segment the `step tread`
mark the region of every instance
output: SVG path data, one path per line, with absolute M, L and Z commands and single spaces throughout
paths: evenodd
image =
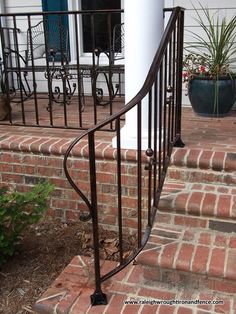
M 150 238 L 145 248 L 138 257 L 138 262 L 144 265 L 185 272 L 232 281 L 236 281 L 236 274 L 235 270 L 236 260 L 236 233 L 228 234 L 211 231 L 205 231 L 201 229 L 181 228 L 164 228 L 156 223 L 155 225 Z
M 144 277 L 145 268 L 141 265 L 130 265 L 103 285 L 103 292 L 107 294 L 109 304 L 90 307 L 90 295 L 94 292 L 93 273 L 93 258 L 82 256 L 76 256 L 71 262 L 36 303 L 34 309 L 40 314 L 57 313 L 64 314 L 68 313 L 73 314 L 85 313 L 90 314 L 104 314 L 115 313 L 130 314 L 134 313 L 149 314 L 209 314 L 228 313 L 233 314 L 236 307 L 236 296 L 228 293 L 220 293 L 209 291 L 206 289 L 201 290 L 181 288 L 177 288 L 172 285 L 161 283 L 154 284 L 145 282 Z M 207 300 L 211 301 L 216 300 L 222 300 L 225 304 L 186 304 L 186 301 L 198 302 L 199 301 Z M 106 272 L 114 266 L 116 262 L 106 261 L 102 261 L 101 272 Z M 183 301 L 183 303 L 173 304 L 172 306 L 163 304 L 154 304 L 156 302 L 170 300 Z M 128 305 L 123 303 L 128 300 L 147 302 L 142 304 Z M 148 300 L 154 303 L 151 305 L 147 304 Z

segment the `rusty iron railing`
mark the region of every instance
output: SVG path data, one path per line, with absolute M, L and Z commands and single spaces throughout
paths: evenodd
M 183 40 L 184 12 L 182 8 L 178 7 L 173 10 L 159 47 L 157 51 L 144 84 L 138 93 L 122 110 L 86 132 L 72 142 L 65 155 L 64 162 L 64 169 L 69 182 L 86 204 L 88 208 L 87 219 L 92 218 L 95 277 L 95 290 L 91 298 L 92 305 L 103 304 L 107 303 L 106 295 L 102 292 L 102 283 L 123 269 L 134 260 L 144 247 L 148 240 L 154 221 L 172 150 L 174 146 L 184 146 L 181 137 L 181 108 L 182 76 Z M 95 137 L 99 131 L 111 124 L 115 124 L 116 146 L 116 185 L 115 191 L 117 191 L 115 208 L 117 212 L 117 225 L 113 226 L 117 231 L 117 238 L 119 242 L 119 265 L 108 273 L 101 275 L 100 250 L 99 215 L 98 204 L 99 188 L 97 180 L 96 169 L 99 159 L 96 155 L 95 146 Z M 137 207 L 135 216 L 137 228 L 136 232 L 137 236 L 132 252 L 128 257 L 124 253 L 125 225 L 123 200 L 124 196 L 122 186 L 123 178 L 122 165 L 123 167 L 121 140 L 121 122 L 122 116 L 136 107 L 137 141 L 137 145 L 135 165 L 136 169 L 135 178 L 137 186 L 136 195 L 136 201 Z M 78 178 L 73 179 L 70 173 L 71 169 L 69 165 L 71 150 L 83 139 L 87 139 L 90 176 L 90 186 L 89 197 L 79 187 Z M 143 105 L 148 112 L 147 118 L 148 132 L 148 144 L 144 151 L 141 142 L 143 136 L 142 127 L 142 117 Z M 147 189 L 142 186 L 143 178 L 147 178 Z M 145 218 L 143 212 L 147 213 Z M 143 202 L 144 198 L 148 202 Z
M 121 100 L 123 95 L 123 80 L 124 68 L 122 43 L 123 39 L 117 30 L 123 21 L 123 10 L 94 10 L 84 11 L 56 12 L 45 12 L 6 14 L 0 14 L 0 30 L 2 51 L 0 53 L 2 59 L 1 82 L 1 87 L 9 108 L 11 104 L 11 112 L 9 112 L 9 121 L 0 122 L 6 124 L 21 126 L 79 129 L 83 130 L 97 124 L 114 113 L 115 98 Z M 119 63 L 114 59 L 114 55 L 119 56 Z M 92 96 L 90 100 L 87 96 Z M 107 129 L 111 129 L 110 124 Z M 85 106 L 89 103 L 89 107 Z

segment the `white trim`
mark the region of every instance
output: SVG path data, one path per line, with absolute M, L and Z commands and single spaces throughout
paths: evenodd
M 1 0 L 3 1 L 0 1 L 0 11 L 1 15 L 3 13 L 5 13 L 5 0 Z
M 166 8 L 171 7 L 175 6 L 174 5 L 174 0 L 165 0 L 165 6 Z

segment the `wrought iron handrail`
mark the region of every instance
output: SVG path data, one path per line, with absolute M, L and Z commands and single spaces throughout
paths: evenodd
M 183 143 L 181 139 L 181 112 L 182 90 L 182 71 L 183 41 L 184 9 L 180 7 L 174 8 L 151 66 L 143 86 L 134 98 L 120 111 L 86 132 L 81 136 L 75 139 L 66 151 L 64 159 L 64 168 L 67 179 L 78 194 L 86 204 L 89 210 L 86 217 L 82 218 L 92 219 L 93 233 L 94 264 L 95 270 L 95 291 L 91 298 L 92 305 L 103 304 L 107 304 L 106 297 L 101 288 L 101 283 L 117 273 L 133 261 L 144 247 L 148 240 L 154 221 L 160 196 L 164 182 L 167 169 L 169 164 L 172 149 L 175 145 L 183 147 Z M 115 122 L 116 130 L 116 154 L 117 180 L 116 184 L 117 188 L 117 209 L 118 221 L 117 228 L 119 244 L 119 265 L 107 274 L 101 275 L 100 267 L 99 244 L 99 233 L 98 198 L 96 172 L 95 134 L 105 126 Z M 123 237 L 123 230 L 125 226 L 123 224 L 122 190 L 121 147 L 121 117 L 132 109 L 137 107 L 137 158 L 135 158 L 137 186 L 137 244 L 129 258 L 124 258 Z M 68 162 L 72 149 L 84 138 L 88 138 L 88 153 L 90 177 L 90 199 L 81 191 L 71 176 Z M 148 146 L 146 152 L 146 156 L 143 155 L 141 140 L 143 134 L 141 129 L 142 119 L 142 111 L 144 105 L 148 112 Z M 142 182 L 144 170 L 147 174 L 147 192 L 142 189 Z M 145 195 L 147 199 L 147 205 L 144 209 L 142 206 L 142 199 Z M 145 219 L 142 215 L 146 208 L 147 218 Z M 146 167 L 141 167 L 144 162 Z

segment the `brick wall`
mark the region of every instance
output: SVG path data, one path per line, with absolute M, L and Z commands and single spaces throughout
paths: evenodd
M 64 153 L 70 142 L 68 139 L 51 138 L 41 137 L 43 138 L 24 136 L 3 136 L 0 140 L 0 186 L 8 185 L 13 187 L 20 191 L 25 191 L 41 180 L 48 180 L 56 186 L 50 198 L 48 211 L 52 216 L 59 217 L 65 220 L 70 219 L 78 219 L 81 211 L 87 211 L 87 207 L 81 197 L 76 193 L 67 180 L 64 173 L 63 164 Z M 116 229 L 118 213 L 117 210 L 117 184 L 116 161 L 116 150 L 111 147 L 109 143 L 96 142 L 96 157 L 97 179 L 98 205 L 99 221 L 103 224 L 109 225 L 111 228 Z M 122 174 L 121 178 L 122 184 L 123 223 L 126 228 L 136 229 L 137 225 L 137 182 L 136 151 L 123 150 L 122 155 Z M 88 143 L 84 140 L 73 149 L 71 158 L 68 161 L 68 166 L 69 172 L 77 185 L 86 196 L 90 199 L 89 165 L 88 158 Z M 147 191 L 147 171 L 142 167 L 143 171 L 142 190 L 143 195 L 142 204 L 146 209 L 147 203 L 146 193 Z M 146 217 L 145 211 L 142 217 Z

